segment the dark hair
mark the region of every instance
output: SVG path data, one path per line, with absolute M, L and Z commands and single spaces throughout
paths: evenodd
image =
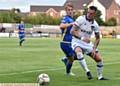
M 94 10 L 96 12 L 97 11 L 97 7 L 93 6 L 90 6 L 89 9 Z
M 67 2 L 69 3 L 66 3 L 64 8 L 65 8 L 66 11 L 67 7 L 72 7 L 73 9 L 73 4 L 71 2 Z

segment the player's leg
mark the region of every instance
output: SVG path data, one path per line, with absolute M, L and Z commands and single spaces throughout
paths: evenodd
M 73 75 L 75 74 L 71 73 L 71 69 L 73 62 L 73 58 L 74 57 L 70 56 L 69 55 L 68 60 L 66 64 L 66 71 L 67 75 Z
M 22 45 L 22 44 L 25 40 L 25 34 L 20 34 L 19 39 L 20 39 L 19 44 L 21 47 Z
M 67 58 L 69 57 L 64 57 L 60 60 L 66 65 L 67 61 Z M 76 53 L 75 52 L 74 50 L 73 52 L 74 60 L 78 60 L 77 57 Z
M 93 58 L 91 59 L 94 59 L 97 64 L 97 68 L 98 80 L 107 80 L 107 79 L 103 77 L 102 73 L 103 69 L 103 62 L 101 56 L 98 52 L 98 49 L 96 49 L 96 54 L 94 55 L 92 54 L 93 48 L 93 44 L 91 43 L 87 43 L 87 45 L 86 43 L 84 47 L 85 49 L 85 54 L 89 55 L 89 56 Z
M 22 46 L 23 41 L 24 43 L 24 38 L 20 38 L 19 45 Z
M 19 45 L 22 46 L 22 38 L 23 37 L 19 36 Z
M 86 74 L 88 78 L 88 79 L 92 79 L 92 76 L 89 69 L 88 68 L 87 64 L 83 56 L 82 50 L 79 46 L 75 48 L 75 51 L 77 55 L 77 58 L 79 62 L 82 67 L 86 72 Z
M 109 80 L 106 78 L 104 78 L 102 74 L 103 70 L 103 62 L 101 56 L 97 51 L 94 57 L 93 57 L 91 53 L 90 56 L 94 59 L 97 64 L 97 68 L 98 80 Z
M 66 70 L 67 68 L 66 73 L 69 75 L 73 75 L 75 74 L 71 73 L 71 68 L 74 60 L 74 56 L 73 53 L 74 55 L 73 50 L 70 43 L 67 47 L 66 52 L 65 50 L 66 54 L 67 58 L 68 57 L 67 61 L 68 59 L 66 66 Z
M 81 43 L 81 41 L 77 39 L 73 39 L 72 42 L 72 47 L 76 53 L 77 57 L 78 60 L 83 69 L 86 71 L 86 76 L 87 74 L 88 79 L 92 79 L 92 76 L 89 69 L 88 70 L 87 64 L 83 56 L 83 55 L 82 51 L 83 53 L 82 49 L 84 48 L 80 48 L 85 44 Z
M 66 67 L 67 62 L 67 58 L 69 57 L 64 57 L 60 60 L 65 64 Z
M 70 65 L 68 61 L 68 57 L 64 57 L 60 60 L 65 64 L 65 67 L 67 65 L 69 67 L 68 65 Z M 73 54 L 74 60 L 77 60 L 77 57 L 75 52 L 73 50 Z M 71 71 L 69 71 L 71 72 L 67 74 L 70 75 L 75 76 L 75 74 Z M 68 69 L 69 70 L 72 70 L 70 69 L 72 68 Z M 68 62 L 68 63 L 67 64 L 67 62 Z
M 65 64 L 66 64 L 66 72 L 68 76 L 71 72 L 71 69 L 74 58 L 73 55 L 73 51 L 71 47 L 71 44 L 69 44 L 61 43 L 61 48 L 62 50 L 65 54 L 67 58 L 67 60 Z

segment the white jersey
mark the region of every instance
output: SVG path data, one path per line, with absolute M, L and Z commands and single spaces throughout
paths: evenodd
M 76 19 L 75 24 L 78 28 L 78 34 L 79 34 L 81 38 L 87 38 L 85 37 L 90 38 L 93 32 L 96 32 L 94 33 L 99 32 L 99 27 L 96 21 L 95 20 L 91 21 L 89 21 L 87 20 L 85 14 L 84 16 L 80 16 Z
M 88 54 L 91 52 L 92 52 L 93 48 L 93 43 L 89 42 L 91 43 L 87 43 L 83 41 L 82 40 L 82 39 L 86 38 L 90 38 L 93 32 L 97 33 L 98 31 L 99 33 L 99 27 L 96 21 L 95 20 L 91 21 L 88 21 L 86 18 L 86 16 L 80 16 L 80 18 L 79 16 L 75 22 L 75 24 L 78 28 L 78 33 L 81 38 L 81 40 L 78 39 L 74 37 L 73 36 L 72 43 L 72 47 L 74 51 L 77 47 L 80 47 L 83 51 L 83 53 Z M 96 50 L 97 52 L 97 49 Z

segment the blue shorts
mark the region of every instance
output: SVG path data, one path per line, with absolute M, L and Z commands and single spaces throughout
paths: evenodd
M 25 34 L 19 34 L 19 39 L 24 39 L 25 38 Z
M 25 37 L 25 32 L 19 32 L 19 39 L 24 39 Z
M 61 42 L 60 45 L 62 50 L 66 56 L 67 57 L 75 56 L 75 52 L 73 50 L 71 46 L 71 43 L 65 43 Z

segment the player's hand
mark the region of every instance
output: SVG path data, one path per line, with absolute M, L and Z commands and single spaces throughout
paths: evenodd
M 93 47 L 92 56 L 94 59 L 96 54 L 96 49 L 94 48 Z
M 70 26 L 73 26 L 74 24 L 74 22 L 70 23 Z

